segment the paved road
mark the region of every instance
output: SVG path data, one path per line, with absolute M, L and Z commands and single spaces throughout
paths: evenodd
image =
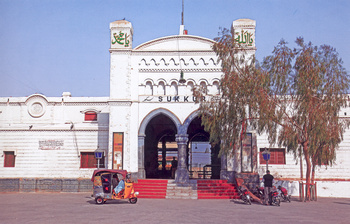
M 139 199 L 137 204 L 129 204 L 126 200 L 120 201 L 110 201 L 103 205 L 96 205 L 95 202 L 88 193 L 6 193 L 0 194 L 0 223 L 12 224 L 13 223 L 86 223 L 135 223 L 152 224 L 159 223 L 163 224 L 170 223 L 273 223 L 350 223 L 350 199 L 321 198 L 316 202 L 304 202 L 292 201 L 291 203 L 283 202 L 280 207 L 272 206 L 265 206 L 258 204 L 247 205 L 238 200 L 191 200 Z

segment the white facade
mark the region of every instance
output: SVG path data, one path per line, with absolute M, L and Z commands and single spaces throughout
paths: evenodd
M 81 168 L 81 152 L 93 152 L 97 150 L 104 150 L 106 168 L 120 168 L 125 169 L 141 178 L 149 178 L 152 173 L 151 167 L 153 162 L 158 164 L 158 161 L 151 161 L 156 152 L 151 151 L 155 141 L 159 141 L 161 135 L 166 136 L 178 145 L 178 167 L 176 181 L 185 182 L 189 179 L 188 162 L 188 144 L 197 136 L 193 124 L 198 114 L 198 106 L 194 102 L 192 91 L 193 86 L 205 86 L 208 91 L 208 98 L 219 94 L 219 84 L 222 73 L 221 65 L 217 63 L 217 57 L 212 48 L 214 41 L 201 37 L 181 34 L 156 39 L 132 48 L 133 29 L 130 22 L 123 20 L 110 23 L 111 34 L 110 61 L 110 97 L 71 97 L 69 93 L 64 93 L 62 97 L 47 97 L 37 94 L 26 97 L 0 97 L 0 154 L 5 158 L 5 152 L 15 152 L 15 167 L 4 167 L 4 159 L 0 160 L 0 178 L 90 178 L 94 168 Z M 350 187 L 350 141 L 350 132 L 346 132 L 337 154 L 335 166 L 317 168 L 318 196 L 350 197 L 350 193 L 339 191 L 339 188 L 346 189 Z M 293 195 L 298 195 L 298 181 L 300 177 L 300 163 L 294 160 L 293 155 L 286 153 L 285 164 L 268 166 L 275 177 L 285 181 Z M 234 21 L 233 26 L 239 42 L 246 43 L 249 54 L 255 54 L 255 21 L 243 19 Z M 241 158 L 238 154 L 233 157 L 221 158 L 221 178 L 241 172 Z M 257 153 L 262 148 L 269 147 L 266 136 L 259 136 L 252 130 L 252 146 Z M 259 157 L 253 154 L 251 172 L 263 175 L 266 167 L 264 163 L 260 165 Z M 98 121 L 85 121 L 85 112 L 96 112 Z M 116 141 L 115 133 L 122 133 L 122 142 Z M 180 82 L 181 71 L 184 75 L 185 82 Z
M 15 155 L 15 167 L 4 167 L 4 159 L 0 160 L 1 178 L 30 178 L 34 177 L 45 178 L 86 178 L 91 176 L 91 170 L 84 169 L 80 169 L 80 152 L 93 152 L 98 148 L 103 149 L 107 149 L 108 145 L 108 131 L 109 115 L 108 98 L 101 98 L 89 97 L 85 98 L 75 97 L 47 97 L 37 94 L 27 97 L 18 97 L 0 98 L 0 122 L 1 126 L 0 133 L 0 145 L 2 158 L 4 158 L 4 152 L 13 151 Z M 93 111 L 99 111 L 98 121 L 84 122 L 84 110 Z

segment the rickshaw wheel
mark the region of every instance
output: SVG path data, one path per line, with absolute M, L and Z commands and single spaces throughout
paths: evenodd
M 103 204 L 104 203 L 104 199 L 101 197 L 97 197 L 95 200 L 96 204 Z
M 137 198 L 136 197 L 134 198 L 130 198 L 129 201 L 131 204 L 135 204 L 137 202 Z

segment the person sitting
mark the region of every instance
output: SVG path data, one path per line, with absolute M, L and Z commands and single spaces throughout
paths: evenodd
M 115 193 L 118 194 L 124 189 L 125 189 L 125 185 L 124 178 L 123 178 L 119 181 L 118 185 L 114 188 Z
M 118 185 L 119 181 L 117 174 L 114 174 L 112 178 L 112 183 L 113 189 Z

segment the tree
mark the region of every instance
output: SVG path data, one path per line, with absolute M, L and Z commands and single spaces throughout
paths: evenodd
M 307 189 L 306 198 L 310 197 L 310 184 L 314 184 L 315 167 L 324 164 L 331 164 L 335 159 L 335 152 L 342 140 L 343 134 L 349 123 L 339 117 L 340 109 L 347 106 L 347 96 L 346 92 L 349 87 L 349 78 L 347 72 L 342 66 L 342 62 L 334 48 L 324 45 L 319 47 L 311 45 L 312 43 L 305 44 L 303 38 L 297 38 L 296 42 L 297 47 L 292 50 L 288 47 L 286 42 L 282 40 L 274 50 L 273 55 L 265 58 L 263 63 L 262 68 L 267 73 L 270 78 L 270 92 L 263 92 L 261 100 L 267 100 L 269 106 L 263 103 L 258 105 L 261 110 L 259 116 L 258 127 L 259 131 L 267 131 L 272 144 L 276 138 L 278 145 L 286 147 L 288 151 L 292 151 L 297 155 L 298 146 L 301 146 L 306 164 L 306 183 Z M 278 131 L 269 129 L 268 125 L 271 121 L 280 125 Z
M 271 56 L 264 58 L 262 65 L 255 63 L 254 56 L 248 58 L 244 48 L 235 42 L 234 34 L 225 29 L 221 36 L 216 39 L 216 43 L 213 48 L 221 62 L 223 74 L 220 86 L 221 96 L 209 102 L 203 100 L 204 91 L 198 90 L 194 91 L 200 103 L 199 108 L 205 130 L 210 133 L 212 144 L 221 144 L 221 153 L 229 153 L 235 150 L 239 141 L 243 138 L 248 127 L 256 129 L 259 134 L 266 132 L 271 145 L 276 144 L 287 148 L 288 152 L 294 152 L 295 158 L 299 157 L 298 149 L 301 147 L 306 164 L 306 183 L 308 188 L 306 198 L 310 196 L 309 185 L 314 182 L 315 167 L 325 164 L 330 166 L 335 159 L 335 152 L 341 142 L 343 133 L 350 123 L 339 117 L 339 111 L 348 104 L 346 92 L 349 87 L 349 78 L 335 49 L 327 45 L 315 46 L 311 43 L 305 44 L 303 38 L 297 38 L 296 42 L 297 46 L 292 50 L 283 39 L 274 49 Z
M 215 39 L 217 41 L 213 48 L 217 54 L 221 63 L 223 74 L 220 85 L 220 97 L 213 97 L 209 100 L 205 98 L 206 90 L 201 88 L 195 89 L 194 94 L 198 100 L 200 113 L 205 130 L 210 133 L 210 141 L 212 145 L 220 144 L 220 151 L 219 155 L 225 154 L 229 154 L 239 146 L 240 142 L 244 136 L 249 123 L 249 119 L 256 116 L 258 98 L 256 90 L 262 81 L 255 81 L 259 77 L 264 77 L 256 73 L 260 71 L 255 68 L 255 60 L 254 55 L 249 55 L 244 47 L 237 44 L 234 39 L 234 34 L 228 30 L 224 29 L 221 36 Z

